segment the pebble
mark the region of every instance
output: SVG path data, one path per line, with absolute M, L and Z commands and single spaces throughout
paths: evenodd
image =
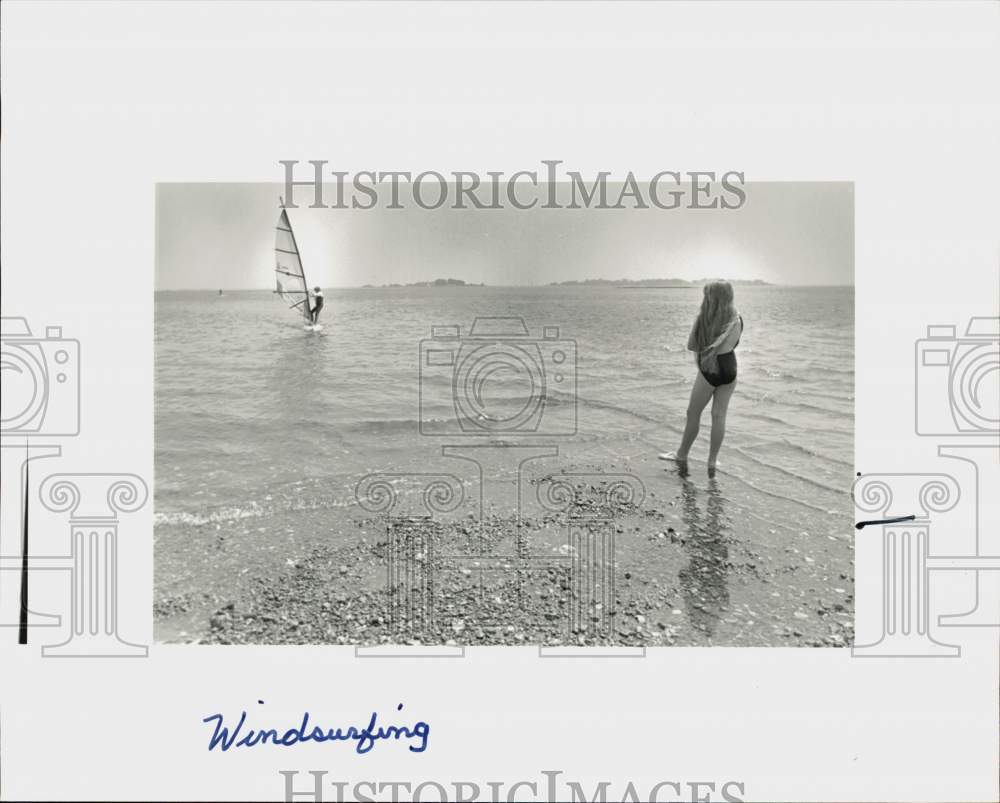
M 685 511 L 620 511 L 610 508 L 616 530 L 648 534 L 631 554 L 619 539 L 620 557 L 650 569 L 641 576 L 619 569 L 623 581 L 616 599 L 607 599 L 608 611 L 595 600 L 586 606 L 575 603 L 568 562 L 555 559 L 553 553 L 572 554 L 574 548 L 564 542 L 565 513 L 523 521 L 523 532 L 542 532 L 536 557 L 548 555 L 552 568 L 537 574 L 516 572 L 485 573 L 485 596 L 463 578 L 474 574 L 471 561 L 480 545 L 489 553 L 512 556 L 509 523 L 495 515 L 475 522 L 478 539 L 469 539 L 475 514 L 468 514 L 469 524 L 459 521 L 440 525 L 442 534 L 455 538 L 466 565 L 436 578 L 433 590 L 437 615 L 430 630 L 414 629 L 423 613 L 413 598 L 400 599 L 396 611 L 389 610 L 385 578 L 385 525 L 379 518 L 350 522 L 368 526 L 373 538 L 358 544 L 319 547 L 286 563 L 297 570 L 270 577 L 259 575 L 240 578 L 241 609 L 222 608 L 211 614 L 205 643 L 381 644 L 410 642 L 416 644 L 595 644 L 611 642 L 634 645 L 674 643 L 682 620 L 667 625 L 656 611 L 682 617 L 687 609 L 695 616 L 694 625 L 711 620 L 718 628 L 708 641 L 723 644 L 765 644 L 792 636 L 822 646 L 844 646 L 853 640 L 852 601 L 845 584 L 854 580 L 845 560 L 831 566 L 825 554 L 809 575 L 820 588 L 810 595 L 796 585 L 779 584 L 787 593 L 772 591 L 765 583 L 797 577 L 786 573 L 818 561 L 778 541 L 759 554 L 752 552 L 753 541 L 736 531 L 716 548 L 703 525 L 682 536 L 673 525 L 660 530 L 654 525 L 666 518 L 685 531 Z M 791 600 L 816 611 L 816 623 L 805 626 L 809 633 L 776 626 L 792 607 Z M 833 589 L 842 603 L 825 603 L 814 594 L 830 591 L 831 579 L 841 567 L 845 587 Z M 445 552 L 431 552 L 410 552 L 423 565 Z M 682 644 L 703 643 L 705 638 L 686 629 Z M 336 573 L 353 580 L 330 587 L 323 582 Z M 579 507 L 606 514 L 608 504 L 587 502 Z M 683 549 L 659 549 L 649 542 L 665 539 Z M 792 610 L 795 620 L 810 621 L 809 612 Z M 403 538 L 413 538 L 418 526 L 403 529 Z M 749 600 L 763 609 L 759 615 L 744 603 Z M 567 632 L 571 618 L 580 625 L 574 633 Z M 636 529 L 633 514 L 643 517 L 645 524 Z M 492 565 L 517 568 L 512 560 Z M 282 560 L 278 544 L 272 559 Z M 646 564 L 650 553 L 659 564 Z M 251 570 L 245 566 L 237 570 L 244 576 Z

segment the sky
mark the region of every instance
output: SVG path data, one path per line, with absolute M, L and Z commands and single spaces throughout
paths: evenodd
M 531 209 L 422 209 L 412 204 L 402 209 L 341 210 L 307 208 L 308 200 L 295 196 L 300 208 L 288 210 L 309 283 L 326 287 L 354 287 L 450 278 L 490 285 L 540 285 L 568 280 L 672 278 L 685 279 L 720 278 L 800 285 L 854 285 L 854 227 L 853 184 L 846 182 L 746 183 L 747 202 L 738 210 Z M 281 184 L 174 183 L 157 185 L 156 290 L 274 288 L 274 234 Z

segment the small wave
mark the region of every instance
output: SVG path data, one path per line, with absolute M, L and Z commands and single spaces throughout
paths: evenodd
M 664 422 L 662 419 L 646 414 L 618 405 L 608 402 L 577 396 L 579 403 L 586 407 L 612 412 L 622 413 L 637 419 L 663 426 Z
M 850 368 L 840 368 L 835 366 L 823 364 L 825 365 L 814 365 L 813 367 L 822 374 L 831 374 L 846 377 L 853 377 L 855 373 L 853 366 Z
M 171 512 L 155 512 L 153 518 L 154 526 L 165 525 L 178 525 L 201 526 L 263 516 L 267 511 L 261 506 L 254 502 L 250 502 L 246 507 L 233 506 L 220 508 L 214 510 L 194 513 L 185 511 Z
M 812 457 L 818 457 L 847 467 L 853 469 L 853 463 L 846 461 L 840 459 L 829 455 L 823 454 L 791 441 L 786 438 L 780 439 L 790 448 L 797 450 Z
M 664 425 L 664 420 L 621 405 L 559 391 L 551 391 L 546 394 L 545 405 L 550 408 L 574 405 L 575 403 L 582 407 L 620 413 L 659 425 Z M 407 427 L 417 428 L 421 423 L 414 419 L 397 419 L 393 420 L 367 420 L 356 424 L 355 428 L 368 430 L 397 429 Z M 529 401 L 527 397 L 518 397 L 503 400 L 513 408 L 525 404 Z M 456 419 L 452 416 L 426 419 L 425 423 L 451 424 Z M 445 406 L 438 405 L 437 413 L 446 412 Z M 454 412 L 452 408 L 447 408 L 448 412 Z M 654 386 L 648 390 L 655 390 Z
M 802 401 L 794 401 L 787 397 L 778 395 L 770 397 L 773 403 L 789 407 L 812 410 L 828 415 L 853 420 L 854 416 L 853 412 L 846 412 Z
M 803 375 L 791 370 L 765 367 L 761 366 L 753 366 L 747 371 L 751 376 L 755 373 L 762 374 L 770 378 L 779 378 L 801 384 L 812 384 L 825 382 L 825 377 L 829 374 L 835 374 L 839 376 L 853 376 L 853 370 L 845 371 L 827 368 L 826 366 L 814 366 L 814 373 L 807 375 Z M 846 380 L 837 378 L 835 385 L 846 384 Z
M 262 504 L 254 500 L 241 505 L 233 505 L 195 512 L 182 511 L 154 513 L 154 526 L 201 526 L 224 523 L 251 518 L 259 518 L 277 513 L 296 512 L 350 507 L 355 504 L 354 500 L 339 500 L 333 499 L 321 500 L 292 498 L 280 500 L 275 504 Z
M 827 515 L 828 509 L 803 500 L 799 498 L 791 497 L 762 488 L 754 484 L 742 476 L 729 472 L 724 472 L 720 466 L 720 472 L 726 473 L 753 490 L 771 497 L 809 508 Z
M 349 431 L 372 433 L 392 433 L 404 431 L 419 432 L 421 421 L 413 418 L 402 418 L 400 419 L 369 419 L 356 422 L 345 429 Z M 425 419 L 425 424 L 443 424 L 453 419 L 433 418 Z
M 756 457 L 746 451 L 745 449 L 734 445 L 733 450 L 737 452 L 749 460 L 757 464 L 795 479 L 825 490 L 840 494 L 845 494 L 848 492 L 847 488 L 832 486 L 808 476 L 803 475 Z M 814 455 L 816 456 L 825 459 L 824 455 Z
M 741 410 L 736 413 L 739 416 L 778 424 L 788 426 L 788 421 L 777 417 L 758 412 L 752 408 L 748 410 Z
M 792 421 L 758 412 L 752 408 L 748 410 L 740 410 L 729 415 L 733 416 L 771 423 L 782 426 L 786 430 L 803 430 L 811 434 L 822 433 L 835 436 L 849 436 L 853 434 L 852 429 L 848 429 L 820 426 L 812 423 L 807 426 L 800 425 Z

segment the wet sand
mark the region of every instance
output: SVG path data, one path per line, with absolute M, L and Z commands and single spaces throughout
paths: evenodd
M 647 493 L 639 504 L 605 496 L 601 483 L 570 481 L 576 489 L 575 501 L 564 511 L 531 510 L 520 515 L 488 514 L 482 523 L 468 493 L 465 505 L 440 520 L 391 520 L 345 501 L 344 494 L 296 483 L 260 508 L 235 517 L 209 510 L 195 521 L 157 527 L 155 631 L 158 641 L 227 644 L 498 644 L 670 646 L 849 646 L 853 638 L 853 532 L 847 496 L 841 510 L 822 513 L 777 495 L 763 518 L 740 500 L 747 492 L 722 470 L 716 480 L 706 479 L 704 465 L 693 460 L 687 479 L 643 449 L 633 459 L 566 466 L 561 471 L 526 479 L 527 487 L 563 474 L 627 471 L 640 477 Z M 614 540 L 613 571 L 606 550 Z M 390 552 L 398 574 L 389 577 Z

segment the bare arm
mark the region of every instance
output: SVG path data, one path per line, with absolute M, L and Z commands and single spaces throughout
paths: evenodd
M 742 334 L 743 328 L 742 319 L 731 330 L 719 348 L 718 354 L 727 353 L 733 351 Z

